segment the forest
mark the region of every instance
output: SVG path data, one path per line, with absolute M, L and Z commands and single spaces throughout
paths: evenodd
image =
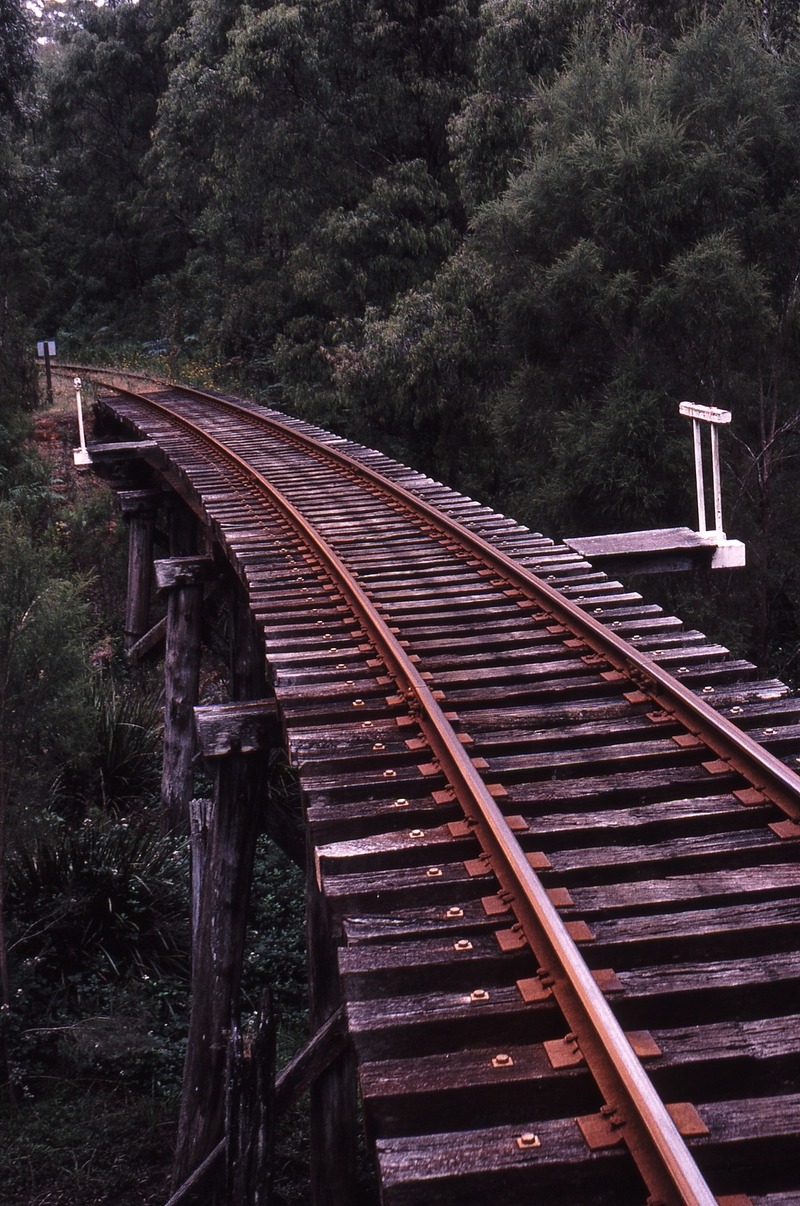
M 731 410 L 735 419 L 724 441 L 726 526 L 748 544 L 750 568 L 705 584 L 699 619 L 764 668 L 792 676 L 798 659 L 798 547 L 794 512 L 798 423 L 800 221 L 799 18 L 789 0 L 735 4 L 597 0 L 301 0 L 297 5 L 171 0 L 47 7 L 34 28 L 31 10 L 4 0 L 2 248 L 3 346 L 56 335 L 65 354 L 99 362 L 122 350 L 161 352 L 176 367 L 206 366 L 246 391 L 388 451 L 556 537 L 693 522 L 688 425 L 676 412 L 682 398 Z
M 125 534 L 101 486 L 76 486 L 58 455 L 44 456 L 35 342 L 55 338 L 60 359 L 150 368 L 179 380 L 216 383 L 377 447 L 555 537 L 695 523 L 690 432 L 677 407 L 682 398 L 733 412 L 722 442 L 726 530 L 747 543 L 747 569 L 649 580 L 645 592 L 769 674 L 800 682 L 800 534 L 797 522 L 800 389 L 800 16 L 792 0 L 250 0 L 118 0 L 108 3 L 0 0 L 0 902 L 0 1039 L 12 1114 L 34 1104 L 25 1141 L 64 1178 L 67 1159 L 47 1146 L 69 1084 L 119 1096 L 124 1081 L 122 1126 L 148 1135 L 150 1167 L 163 1160 L 185 1026 L 184 852 L 154 835 L 148 821 L 158 779 L 158 685 L 131 679 L 120 652 Z M 253 922 L 252 992 L 260 967 L 276 967 L 290 1038 L 302 1029 L 302 932 L 281 938 L 292 908 L 277 854 L 265 849 L 259 871 L 273 918 Z M 146 1200 L 126 1153 L 116 1182 L 83 1164 L 64 1202 Z M 286 1135 L 284 1201 L 294 1201 L 303 1140 Z M 16 1175 L 8 1202 L 45 1201 L 34 1170 Z M 137 1019 L 134 1059 L 108 1019 Z M 91 1158 L 106 1164 L 113 1123 Z

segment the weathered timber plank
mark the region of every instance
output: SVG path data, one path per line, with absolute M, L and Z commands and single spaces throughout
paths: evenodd
M 380 1139 L 376 1145 L 383 1199 L 387 1206 L 421 1206 L 435 1201 L 450 1206 L 485 1206 L 486 1198 L 498 1184 L 502 1186 L 504 1206 L 530 1201 L 532 1194 L 541 1206 L 554 1206 L 558 1203 L 626 1206 L 643 1201 L 643 1188 L 627 1152 L 619 1147 L 591 1153 L 574 1119 L 538 1123 L 535 1130 L 540 1146 L 522 1151 L 516 1142 L 520 1135 L 534 1129 L 523 1122 L 513 1127 L 497 1127 L 444 1134 Z
M 369 798 L 362 801 L 338 803 L 333 808 L 324 796 L 319 804 L 314 797 L 306 797 L 306 819 L 315 845 L 319 846 L 346 838 L 350 840 L 396 830 L 399 814 L 410 828 L 429 828 L 460 819 L 464 816 L 460 806 L 455 800 L 449 804 L 437 804 L 429 794 L 401 796 L 393 793 L 393 797 L 388 799 Z
M 539 1003 L 525 1003 L 515 983 L 491 987 L 485 1000 L 473 1001 L 467 993 L 453 992 L 411 994 L 348 1001 L 349 1029 L 361 1061 L 456 1051 L 465 1047 L 540 1041 L 563 1036 L 564 1022 L 552 999 Z M 624 1029 L 652 1028 L 760 1018 L 795 1011 L 800 990 L 800 959 L 795 951 L 747 958 L 674 963 L 618 971 L 621 990 L 608 995 L 613 1009 Z
M 541 1203 L 601 1201 L 605 1186 L 614 1184 L 617 1202 L 635 1201 L 635 1188 L 626 1172 L 629 1159 L 623 1145 L 590 1153 L 574 1118 L 536 1123 L 539 1146 L 521 1150 L 516 1141 L 523 1125 L 378 1140 L 377 1149 L 386 1206 L 403 1206 L 432 1201 L 454 1203 L 483 1203 L 490 1184 L 502 1176 L 504 1206 L 529 1201 L 532 1192 Z M 769 1188 L 791 1168 L 800 1138 L 800 1095 L 700 1104 L 697 1109 L 711 1133 L 686 1140 L 716 1193 L 740 1192 L 742 1180 Z
M 303 787 L 308 799 L 319 798 L 321 793 L 329 803 L 348 800 L 353 801 L 377 794 L 383 788 L 387 794 L 402 795 L 419 793 L 424 786 L 433 791 L 445 787 L 444 773 L 438 770 L 432 773 L 423 772 L 419 768 L 422 758 L 417 757 L 416 761 L 407 753 L 392 760 L 384 758 L 372 760 L 371 766 L 334 776 L 309 777 L 303 776 Z
M 339 949 L 339 970 L 344 992 L 348 998 L 363 999 L 370 996 L 388 996 L 401 992 L 416 992 L 426 988 L 433 992 L 446 989 L 470 991 L 478 984 L 486 988 L 536 974 L 538 963 L 529 947 L 516 951 L 502 951 L 493 934 L 473 934 L 461 940 L 458 935 L 411 940 L 396 944 L 363 944 Z
M 796 863 L 748 867 L 735 870 L 728 869 L 703 875 L 675 876 L 664 879 L 602 886 L 598 888 L 574 888 L 572 892 L 573 906 L 564 910 L 564 916 L 602 917 L 614 914 L 684 908 L 702 903 L 705 907 L 748 901 L 800 898 L 800 863 Z
M 522 1119 L 557 1118 L 566 1114 L 596 1112 L 602 1102 L 585 1063 L 575 1068 L 554 1068 L 542 1044 L 511 1045 L 501 1053 L 509 1058 L 497 1061 L 497 1046 L 398 1060 L 365 1062 L 360 1069 L 362 1099 L 373 1133 L 388 1136 L 507 1123 Z M 646 1069 L 663 1101 L 700 1100 L 712 1082 L 720 1095 L 737 1096 L 745 1085 L 749 1093 L 766 1094 L 780 1085 L 783 1091 L 797 1092 L 800 1075 L 800 1015 L 748 1022 L 730 1022 L 697 1027 L 652 1031 L 652 1037 L 663 1054 L 646 1059 Z
M 498 986 L 488 991 L 485 999 L 475 1002 L 464 992 L 432 992 L 348 1001 L 348 1024 L 360 1061 L 455 1050 L 474 1045 L 521 1043 L 563 1037 L 564 1021 L 553 1000 L 534 1004 L 524 1003 L 516 984 Z
M 268 698 L 227 704 L 208 705 L 194 708 L 195 723 L 201 751 L 204 757 L 220 757 L 235 751 L 249 753 L 273 748 L 280 740 L 276 699 Z
M 628 967 L 650 963 L 658 959 L 672 960 L 702 953 L 706 958 L 727 958 L 736 950 L 746 957 L 761 952 L 790 951 L 797 946 L 800 933 L 800 899 L 758 902 L 715 909 L 692 910 L 676 913 L 592 921 L 595 939 L 585 951 L 585 957 L 594 966 L 609 964 Z
M 768 828 L 736 831 L 731 834 L 713 834 L 674 839 L 649 845 L 603 846 L 577 850 L 552 850 L 543 842 L 555 874 L 567 884 L 612 882 L 624 876 L 625 880 L 644 880 L 660 873 L 667 875 L 687 872 L 693 867 L 705 871 L 733 869 L 756 862 L 771 862 L 792 861 L 797 857 L 798 841 L 778 839 Z
M 732 795 L 672 801 L 657 801 L 637 807 L 570 813 L 559 813 L 525 817 L 532 832 L 541 838 L 548 837 L 550 846 L 569 845 L 572 849 L 600 844 L 605 840 L 623 841 L 627 838 L 648 841 L 666 840 L 680 835 L 720 833 L 766 824 L 781 817 L 771 804 L 743 805 Z M 395 831 L 399 815 L 409 827 L 428 829 L 464 817 L 455 800 L 450 805 L 437 803 L 432 796 L 409 796 L 399 812 L 393 800 L 374 798 L 370 800 L 332 803 L 323 792 L 318 796 L 308 793 L 307 820 L 313 829 L 315 843 L 319 845 Z M 506 804 L 503 811 L 514 814 L 517 808 Z
M 198 703 L 199 691 L 203 589 L 202 581 L 194 585 L 178 586 L 168 594 L 166 647 L 164 667 L 165 678 L 164 743 L 161 793 L 163 833 L 188 831 L 188 805 L 193 791 L 195 743 L 193 708 Z
M 153 563 L 157 589 L 161 590 L 202 585 L 217 573 L 213 559 L 205 556 L 183 556 L 157 560 Z
M 691 905 L 707 907 L 764 900 L 795 899 L 800 896 L 800 864 L 774 866 L 746 868 L 735 872 L 726 871 L 697 876 L 671 877 L 667 879 L 572 890 L 566 897 L 573 903 L 563 903 L 560 896 L 556 898 L 558 910 L 565 920 L 582 919 L 592 921 L 615 914 L 644 915 L 649 912 L 669 912 Z M 454 932 L 468 934 L 493 929 L 506 916 L 512 921 L 509 905 L 502 909 L 500 900 L 487 895 L 494 911 L 489 915 L 480 900 L 466 899 L 449 906 L 441 904 L 373 914 L 361 913 L 343 918 L 344 930 L 350 943 L 430 936 Z
M 165 615 L 151 627 L 149 631 L 132 645 L 127 651 L 127 657 L 130 662 L 137 662 L 166 638 L 167 624 L 167 616 Z
M 697 1104 L 698 1113 L 709 1129 L 709 1134 L 688 1139 L 688 1144 L 702 1171 L 720 1194 L 740 1191 L 743 1180 L 755 1191 L 778 1189 L 783 1179 L 784 1185 L 795 1185 L 797 1177 L 797 1153 L 800 1148 L 800 1094 L 790 1093 L 772 1097 L 753 1098 Z
M 655 770 L 649 770 L 528 783 L 508 784 L 508 796 L 515 806 L 515 811 L 535 816 L 539 812 L 561 806 L 566 810 L 574 807 L 580 800 L 588 800 L 597 806 L 609 808 L 655 801 L 662 801 L 679 796 L 707 796 L 710 790 L 729 792 L 743 786 L 743 780 L 734 773 L 711 777 L 703 766 L 672 767 L 666 783 L 664 774 Z
M 347 1041 L 347 1023 L 345 1007 L 340 1006 L 283 1069 L 275 1082 L 275 1107 L 279 1114 L 295 1103 L 316 1079 L 345 1048 Z
M 613 846 L 571 850 L 552 850 L 547 843 L 519 835 L 527 850 L 544 849 L 552 867 L 537 872 L 546 887 L 574 887 L 619 882 L 631 882 L 671 875 L 730 870 L 756 864 L 792 862 L 797 858 L 797 840 L 780 840 L 767 828 L 724 834 L 701 835 L 642 846 Z M 378 897 L 387 909 L 448 899 L 453 884 L 468 897 L 496 892 L 494 876 L 488 866 L 485 875 L 470 874 L 462 862 L 444 861 L 442 849 L 429 853 L 426 863 L 424 847 L 414 847 L 415 838 L 407 837 L 412 852 L 405 866 L 385 868 L 378 859 L 381 870 L 363 869 L 353 875 L 340 870 L 323 876 L 326 895 L 337 912 L 368 908 Z M 441 874 L 428 875 L 429 866 L 435 865 Z M 361 843 L 349 843 L 357 848 Z
M 155 528 L 156 510 L 163 498 L 161 490 L 144 490 L 121 492 L 118 496 L 121 508 L 128 522 L 129 530 L 128 565 L 125 628 L 125 648 L 128 652 L 147 632 L 152 580 L 152 557 Z
M 311 1206 L 350 1206 L 353 1200 L 356 1154 L 356 1075 L 352 1050 L 342 1050 L 312 1084 L 309 1104 L 311 1149 L 310 1174 Z M 308 846 L 306 865 L 306 931 L 308 951 L 310 1022 L 312 1034 L 325 1026 L 341 1007 L 341 984 L 337 974 L 335 936 L 332 932 L 329 913 L 316 878 L 312 848 Z
M 424 937 L 452 934 L 459 937 L 494 930 L 503 916 L 510 914 L 510 905 L 505 911 L 489 917 L 480 898 L 460 900 L 454 905 L 441 904 L 377 913 L 360 912 L 343 917 L 342 924 L 348 946 L 366 942 L 390 942 L 412 937 Z M 509 924 L 514 919 L 509 916 Z
M 582 952 L 591 968 L 612 966 L 617 970 L 652 965 L 656 960 L 673 961 L 693 955 L 711 959 L 730 957 L 737 950 L 744 958 L 760 952 L 793 951 L 800 931 L 800 901 L 775 903 L 767 902 L 671 914 L 607 920 L 593 923 L 594 940 L 582 944 Z M 340 973 L 348 996 L 363 997 L 419 991 L 425 984 L 434 989 L 469 987 L 478 980 L 487 987 L 507 982 L 513 967 L 516 979 L 534 974 L 539 964 L 529 947 L 503 952 L 493 933 L 456 933 L 409 939 L 400 942 L 362 943 L 340 950 L 339 958 Z M 517 966 L 533 966 L 529 973 L 517 972 Z
M 322 875 L 323 889 L 333 915 L 340 917 L 344 914 L 365 910 L 373 912 L 379 900 L 382 908 L 391 909 L 408 907 L 419 904 L 422 899 L 429 905 L 440 903 L 450 905 L 458 903 L 463 899 L 476 898 L 499 891 L 499 885 L 493 875 L 469 877 L 462 863 L 434 863 L 432 859 L 429 865 L 376 872 L 364 872 L 351 876 L 342 874 Z
M 585 747 L 575 749 L 563 748 L 542 752 L 533 752 L 502 756 L 493 755 L 492 751 L 480 750 L 491 759 L 490 764 L 493 774 L 502 775 L 507 783 L 523 777 L 526 782 L 557 773 L 559 777 L 577 776 L 594 767 L 601 768 L 607 773 L 617 766 L 636 769 L 652 766 L 661 769 L 667 766 L 685 766 L 711 760 L 713 756 L 706 745 L 682 749 L 669 739 L 659 741 L 657 733 L 653 732 L 650 740 L 641 739 L 637 741 Z
M 396 867 L 428 866 L 439 859 L 452 861 L 476 858 L 482 852 L 473 833 L 455 839 L 446 825 L 434 829 L 422 830 L 414 828 L 318 847 L 317 857 L 320 868 L 327 876 L 341 869 L 351 875 L 361 869 L 380 870 Z
M 214 798 L 200 899 L 199 917 L 193 945 L 192 1000 L 183 1081 L 179 1127 L 173 1170 L 173 1186 L 178 1187 L 221 1139 L 224 1122 L 224 1086 L 226 1062 L 226 1041 L 232 1017 L 237 1011 L 247 913 L 265 767 L 262 754 L 214 759 Z

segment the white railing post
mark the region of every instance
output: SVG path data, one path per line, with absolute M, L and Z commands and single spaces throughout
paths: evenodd
M 725 542 L 726 538 L 723 527 L 720 466 L 719 453 L 719 426 L 731 422 L 731 412 L 714 407 L 707 407 L 684 401 L 679 404 L 679 414 L 692 419 L 699 532 L 701 536 L 712 535 L 720 542 Z M 705 487 L 702 460 L 702 444 L 701 421 L 710 425 L 714 516 L 714 533 L 708 533 L 706 514 Z
M 715 530 L 719 535 L 724 535 L 722 516 L 721 482 L 719 452 L 719 426 L 712 423 L 710 432 L 711 438 L 712 464 L 712 472 L 714 503 Z
M 85 467 L 91 465 L 92 461 L 86 444 L 82 406 L 82 398 L 81 394 L 82 382 L 80 377 L 74 377 L 74 385 L 76 392 L 76 400 L 80 445 L 79 449 L 74 449 L 73 454 L 74 463 L 76 467 Z
M 701 432 L 700 422 L 696 418 L 692 420 L 693 426 L 693 436 L 698 517 L 698 530 L 701 535 L 705 535 L 707 531 L 706 517 L 704 475 L 703 470 Z

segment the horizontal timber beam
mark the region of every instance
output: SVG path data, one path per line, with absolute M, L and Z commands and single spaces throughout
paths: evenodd
M 277 703 L 273 697 L 259 700 L 195 707 L 194 712 L 196 728 L 201 752 L 205 758 L 216 758 L 237 752 L 245 754 L 273 748 L 281 742 Z
M 134 662 L 142 659 L 166 638 L 167 626 L 167 616 L 165 615 L 126 653 L 129 661 Z M 203 598 L 204 602 L 213 594 L 218 584 L 215 580 L 205 584 Z
M 159 590 L 165 590 L 203 585 L 220 573 L 212 558 L 205 556 L 184 556 L 155 560 L 154 565 L 156 585 Z

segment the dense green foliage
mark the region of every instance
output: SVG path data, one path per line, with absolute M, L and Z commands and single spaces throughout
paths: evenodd
M 42 231 L 49 285 L 42 320 L 52 328 L 88 322 L 97 327 L 105 321 L 135 322 L 144 300 L 134 296 L 153 276 L 177 265 L 185 248 L 179 224 L 151 195 L 145 164 L 158 101 L 167 81 L 164 40 L 183 13 L 178 1 L 173 6 L 167 1 L 153 6 L 126 4 L 103 8 L 85 4 L 59 59 L 42 81 L 45 87 L 36 127 L 37 161 L 47 172 L 49 184 Z
M 459 453 L 450 432 L 476 431 L 482 421 L 500 449 L 515 450 L 501 486 L 515 510 L 554 530 L 601 531 L 692 522 L 688 433 L 675 404 L 680 397 L 731 409 L 737 418 L 728 442 L 728 527 L 749 541 L 752 569 L 728 586 L 743 607 L 755 595 L 746 642 L 764 664 L 777 631 L 797 633 L 798 545 L 792 513 L 796 503 L 800 353 L 797 288 L 800 235 L 798 71 L 793 57 L 781 60 L 759 48 L 747 17 L 731 8 L 683 38 L 671 53 L 654 60 L 642 39 L 615 34 L 607 48 L 591 28 L 576 41 L 566 70 L 530 94 L 522 169 L 498 198 L 479 209 L 457 258 L 420 294 L 403 296 L 388 319 L 372 319 L 360 346 L 338 354 L 343 391 L 389 399 L 391 429 L 423 430 L 427 444 L 437 410 L 443 418 L 433 434 Z M 453 470 L 441 450 L 437 467 Z
M 790 674 L 798 641 L 797 537 L 791 520 L 797 459 L 797 248 L 800 242 L 797 13 L 791 4 L 636 0 L 339 0 L 241 4 L 234 0 L 146 0 L 103 8 L 77 2 L 28 93 L 29 58 L 17 51 L 6 118 L 26 138 L 5 141 L 2 171 L 28 199 L 24 218 L 0 224 L 8 256 L 12 311 L 59 332 L 63 347 L 83 356 L 130 339 L 164 351 L 178 368 L 207 363 L 293 411 L 368 440 L 556 535 L 692 522 L 689 426 L 676 415 L 681 397 L 732 409 L 735 423 L 724 436 L 726 526 L 749 545 L 750 569 L 707 583 L 712 628 L 764 665 Z
M 0 1102 L 0 1122 L 8 1138 L 0 1155 L 4 1202 L 20 1206 L 54 1194 L 76 1206 L 104 1200 L 131 1204 L 165 1201 L 188 1018 L 187 933 L 187 856 L 184 846 L 158 838 L 155 828 L 95 815 L 89 824 L 62 826 L 54 823 L 14 853 L 10 861 L 8 893 L 14 990 L 10 1010 L 3 1022 L 13 1039 L 12 1069 L 23 1098 L 15 1110 Z M 283 1066 L 304 1040 L 306 992 L 303 877 L 267 839 L 260 839 L 241 995 L 245 1031 L 265 981 L 272 983 L 279 1023 L 278 1062 Z M 276 1202 L 300 1206 L 307 1184 L 307 1121 L 300 1106 L 282 1118 L 277 1135 Z
M 52 415 L 36 416 L 41 454 L 21 438 L 32 429 L 24 376 L 5 379 L 10 437 L 2 450 L 5 473 L 0 480 L 0 909 L 2 992 L 0 1003 L 0 1125 L 7 1140 L 0 1155 L 3 1200 L 18 1206 L 50 1196 L 80 1206 L 102 1200 L 134 1203 L 165 1200 L 188 1021 L 188 849 L 183 841 L 158 837 L 161 701 L 147 674 L 132 676 L 114 650 L 121 643 L 119 533 L 107 489 L 64 469 Z M 265 838 L 259 844 L 242 992 L 242 1013 L 252 1013 L 264 982 L 272 983 L 279 1019 L 279 1061 L 284 1064 L 305 1038 L 306 1008 L 303 877 Z M 300 1203 L 307 1177 L 306 1120 L 300 1106 L 283 1119 L 279 1132 L 278 1202 Z M 276 767 L 276 788 L 284 797 L 291 786 L 284 770 Z M 68 418 L 65 442 L 74 443 Z

